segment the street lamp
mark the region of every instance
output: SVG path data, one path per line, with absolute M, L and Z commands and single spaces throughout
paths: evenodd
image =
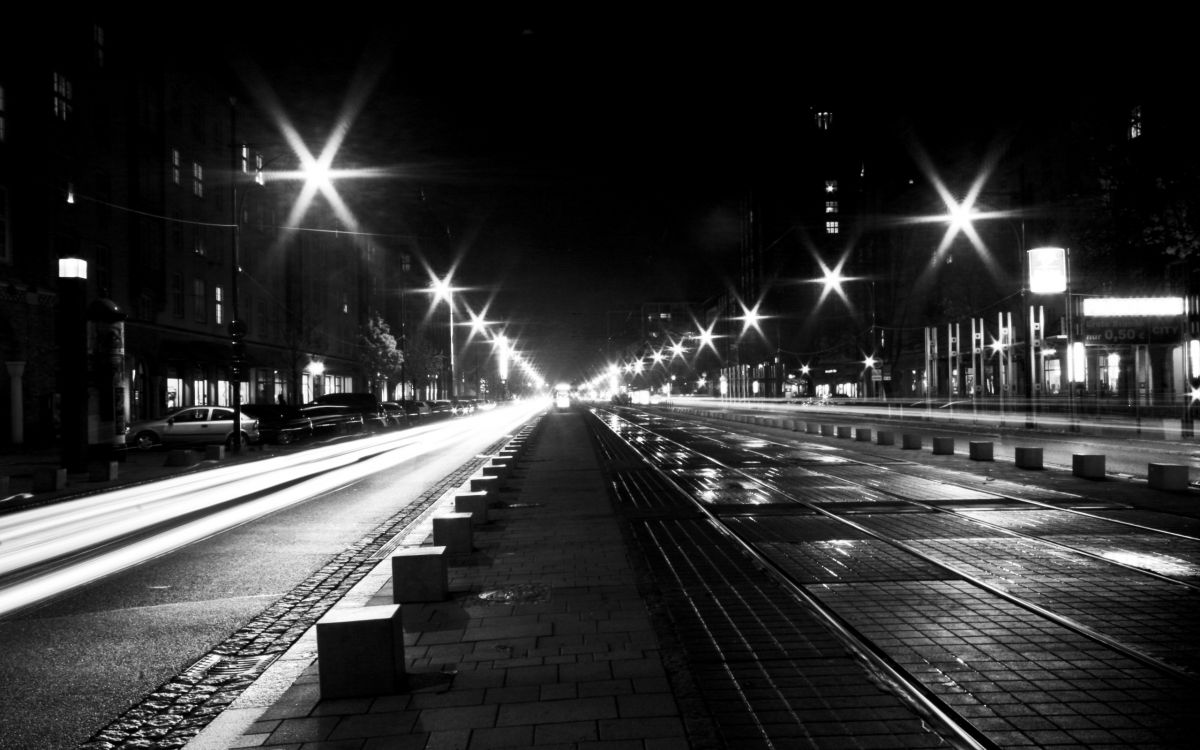
M 449 380 L 448 394 L 450 399 L 455 398 L 455 361 L 454 328 L 454 311 L 453 292 L 460 290 L 451 286 L 451 273 L 443 279 L 433 279 L 432 287 L 435 298 L 435 303 L 443 300 L 447 302 L 449 314 Z
M 74 471 L 85 469 L 88 438 L 87 329 L 85 310 L 87 287 L 87 262 L 79 257 L 59 258 L 58 287 L 58 311 L 60 318 L 57 323 L 60 352 L 59 380 L 61 425 L 60 446 L 62 464 L 67 468 Z

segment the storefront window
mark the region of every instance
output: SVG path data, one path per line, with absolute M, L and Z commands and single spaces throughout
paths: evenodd
M 1045 392 L 1050 395 L 1061 393 L 1061 375 L 1060 360 L 1056 359 L 1046 359 L 1044 362 L 1044 374 Z

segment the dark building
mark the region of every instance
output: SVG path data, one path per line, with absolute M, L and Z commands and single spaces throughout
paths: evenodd
M 238 379 L 241 402 L 306 401 L 322 393 L 371 389 L 390 392 L 399 377 L 364 371 L 359 349 L 361 327 L 376 313 L 397 332 L 405 330 L 403 305 L 396 301 L 404 284 L 403 258 L 423 251 L 409 235 L 370 233 L 337 213 L 318 191 L 303 213 L 295 210 L 304 183 L 276 178 L 303 165 L 282 134 L 224 62 L 196 52 L 196 45 L 155 43 L 130 28 L 75 18 L 33 33 L 39 43 L 5 46 L 0 75 L 0 348 L 7 366 L 0 376 L 0 444 L 11 447 L 52 445 L 60 436 L 98 446 L 118 445 L 125 424 L 191 404 L 231 404 Z M 236 317 L 244 324 L 244 368 L 235 380 L 231 326 Z M 85 260 L 86 281 L 60 279 L 59 259 Z
M 1102 92 L 1030 95 L 1021 108 L 994 97 L 977 102 L 861 101 L 810 110 L 810 123 L 794 123 L 795 145 L 747 172 L 745 187 L 736 198 L 743 225 L 726 289 L 706 303 L 703 317 L 714 332 L 722 386 L 708 373 L 709 391 L 735 397 L 814 397 L 879 398 L 904 402 L 969 399 L 1083 413 L 1138 409 L 1144 414 L 1177 415 L 1197 369 L 1193 303 L 1154 314 L 1136 310 L 1109 319 L 1090 312 L 1093 300 L 1107 298 L 1172 298 L 1176 304 L 1195 292 L 1196 229 L 1187 208 L 1197 206 L 1197 158 L 1185 125 L 1192 119 L 1164 97 L 1115 85 Z M 1069 261 L 1071 306 L 1066 292 L 1039 293 L 1030 286 L 1029 249 L 1062 247 Z M 970 208 L 969 221 L 951 222 L 955 206 Z

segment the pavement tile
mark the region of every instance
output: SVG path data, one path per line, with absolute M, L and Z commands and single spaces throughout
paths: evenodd
M 590 741 L 599 739 L 598 727 L 595 721 L 577 721 L 567 722 L 539 724 L 535 726 L 534 737 L 534 744 L 541 746 L 556 743 L 573 743 Z
M 496 750 L 528 747 L 533 744 L 534 726 L 516 726 L 514 727 L 482 728 L 473 730 L 470 737 L 469 750 Z
M 408 705 L 409 709 L 416 710 L 446 707 L 480 705 L 484 703 L 485 689 L 473 689 L 471 690 L 450 690 L 445 692 L 420 694 L 413 695 Z
M 430 732 L 426 743 L 424 746 L 425 750 L 468 750 L 470 739 L 470 729 L 448 729 Z
M 271 734 L 270 740 L 271 744 L 294 742 L 314 742 L 326 739 L 340 721 L 342 717 L 332 716 L 325 717 L 291 718 L 282 720 L 279 725 Z
M 401 711 L 403 712 L 377 713 L 344 717 L 330 733 L 329 739 L 367 738 L 377 736 L 400 735 L 410 733 L 415 725 L 418 715 L 417 711 Z
M 476 727 L 494 726 L 496 722 L 497 706 L 493 705 L 474 705 L 470 706 L 445 707 L 420 710 L 416 725 L 416 730 L 436 733 L 451 729 L 468 729 Z
M 496 723 L 499 726 L 550 723 L 614 718 L 618 716 L 615 699 L 608 697 L 596 697 L 501 705 Z

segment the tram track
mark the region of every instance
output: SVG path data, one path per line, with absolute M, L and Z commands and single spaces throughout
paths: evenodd
M 777 518 L 792 510 L 828 520 L 854 532 L 854 536 L 889 546 L 937 570 L 946 581 L 961 581 L 1008 607 L 1014 607 L 1154 672 L 1162 679 L 1194 692 L 1200 683 L 1194 667 L 1130 643 L 1056 610 L 1053 604 L 1043 604 L 1018 595 L 974 572 L 912 542 L 888 534 L 876 526 L 850 516 L 870 512 L 860 507 L 849 513 L 837 513 L 808 500 L 786 485 L 786 478 L 775 481 L 769 473 L 789 466 L 785 458 L 751 446 L 738 446 L 740 468 L 710 454 L 734 450 L 713 435 L 687 431 L 684 440 L 676 440 L 662 415 L 638 419 L 635 412 L 608 412 L 607 425 L 711 521 L 739 543 L 754 558 L 812 606 L 830 613 L 831 622 L 841 622 L 855 638 L 867 639 L 856 648 L 862 653 L 878 654 L 881 650 L 829 604 L 839 597 L 814 595 L 813 590 L 853 589 L 836 580 L 817 583 L 797 577 L 787 564 L 780 564 L 779 551 L 761 537 L 746 533 L 746 518 Z M 1197 587 L 1194 582 L 1112 559 L 1050 539 L 1008 528 L 959 510 L 905 497 L 902 493 L 890 492 L 885 482 L 856 481 L 834 471 L 823 471 L 821 460 L 803 466 L 814 482 L 837 482 L 845 487 L 887 499 L 876 503 L 875 515 L 915 513 L 932 517 L 952 518 L 979 530 L 978 536 L 1005 539 L 1020 545 L 1043 545 L 1043 555 L 1076 556 L 1095 565 L 1109 565 L 1129 576 L 1142 576 L 1156 584 L 1178 589 L 1194 610 Z M 1070 511 L 1091 523 L 1108 523 L 1150 535 L 1161 534 L 1177 544 L 1193 545 L 1197 538 L 1012 495 L 989 490 L 986 494 L 1002 504 L 1026 506 L 1040 512 Z M 753 497 L 754 505 L 739 509 L 713 500 L 722 493 L 721 482 L 736 484 L 742 493 Z M 901 666 L 900 671 L 905 690 L 927 702 L 931 688 L 936 696 L 939 689 Z M 951 497 L 960 489 L 975 493 L 979 490 L 940 480 Z M 959 716 L 950 723 L 974 727 L 971 721 Z M 794 453 L 795 444 L 774 443 Z M 974 595 L 955 589 L 953 595 L 968 598 Z M 896 660 L 887 657 L 882 663 L 897 666 Z M 699 441 L 712 441 L 708 452 Z M 756 517 L 754 510 L 773 509 Z M 850 458 L 829 466 L 855 462 Z

